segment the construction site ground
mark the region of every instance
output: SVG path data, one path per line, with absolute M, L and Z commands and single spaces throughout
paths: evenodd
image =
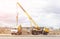
M 11 32 L 11 28 L 5 28 L 7 27 L 3 28 L 0 28 L 0 39 L 60 39 L 60 30 L 50 31 L 48 35 L 40 35 L 42 34 L 38 35 L 32 35 L 28 28 L 23 28 L 22 33 L 22 35 L 12 35 Z M 30 32 L 30 33 L 29 34 L 29 32 Z
M 10 31 L 15 29 L 13 28 L 14 29 L 10 28 L 5 28 L 7 27 L 1 28 L 0 26 L 0 34 L 11 34 L 12 32 Z M 31 28 L 25 28 L 27 27 L 23 28 L 22 29 L 22 35 L 32 35 L 31 32 Z M 53 30 L 51 31 L 50 31 L 48 35 L 60 35 L 60 30 Z M 15 30 L 17 30 L 16 28 Z M 40 35 L 41 35 L 41 34 L 40 33 Z
M 7 35 L 3 34 L 5 35 L 0 35 L 0 39 L 60 39 L 60 35 L 11 35 L 9 34 Z

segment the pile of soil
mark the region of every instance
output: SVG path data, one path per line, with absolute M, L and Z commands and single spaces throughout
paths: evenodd
M 0 34 L 10 34 L 11 32 L 11 30 L 6 28 L 0 28 Z

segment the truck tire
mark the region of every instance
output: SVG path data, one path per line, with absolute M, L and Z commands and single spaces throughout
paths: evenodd
M 48 35 L 48 32 L 45 32 L 44 30 L 43 35 Z
M 37 31 L 33 30 L 32 33 L 32 35 L 39 35 L 40 34 L 39 31 Z

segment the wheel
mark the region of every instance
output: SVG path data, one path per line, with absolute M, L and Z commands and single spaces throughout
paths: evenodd
M 34 30 L 32 30 L 32 35 L 36 35 L 36 31 Z
M 10 33 L 13 35 L 17 35 L 17 33 Z
M 14 34 L 12 33 L 11 33 L 12 35 Z
M 37 31 L 33 30 L 32 33 L 32 35 L 39 35 L 40 34 L 39 31 Z
M 44 30 L 43 35 L 48 35 L 48 32 L 45 32 Z
M 23 33 L 21 32 L 17 32 L 17 35 L 21 35 Z

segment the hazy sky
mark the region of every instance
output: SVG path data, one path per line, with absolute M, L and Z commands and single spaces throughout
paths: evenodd
M 35 21 L 39 26 L 44 26 L 57 28 L 60 27 L 60 0 L 18 0 L 19 4 L 20 2 L 21 4 L 28 13 L 29 15 L 30 13 L 30 15 Z M 27 17 L 21 9 L 22 8 L 18 8 L 20 7 L 16 4 L 17 0 L 0 0 L 0 25 L 6 26 L 10 26 L 10 25 L 14 27 L 15 24 L 16 26 L 16 15 L 18 11 L 19 15 L 19 24 L 23 24 L 21 25 L 26 26 L 30 25 L 30 22 Z

